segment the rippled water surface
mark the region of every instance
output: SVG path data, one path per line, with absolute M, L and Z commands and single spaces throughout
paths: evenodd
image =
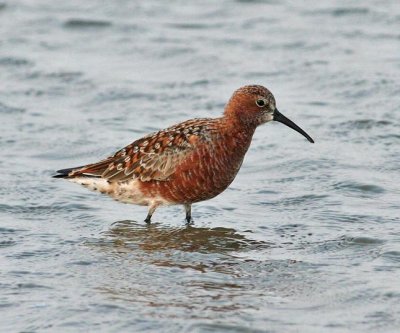
M 400 1 L 168 1 L 56 1 L 0 0 L 0 165 L 2 184 L 0 191 L 0 331 L 11 332 L 399 332 L 400 328 L 400 32 Z M 213 200 L 193 205 L 194 225 L 185 226 L 182 207 L 158 209 L 150 226 L 143 223 L 146 208 L 121 204 L 68 182 L 50 178 L 56 169 L 94 162 L 145 134 L 192 117 L 218 117 L 234 89 L 249 83 L 264 84 L 274 93 L 280 110 L 311 134 L 317 142 L 313 145 L 282 124 L 268 124 L 258 129 L 239 175 L 229 189 Z

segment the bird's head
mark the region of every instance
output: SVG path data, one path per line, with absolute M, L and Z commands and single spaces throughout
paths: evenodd
M 306 137 L 309 142 L 314 143 L 313 139 L 303 130 L 292 121 L 281 114 L 276 107 L 275 99 L 271 92 L 265 87 L 258 85 L 250 85 L 239 88 L 235 91 L 225 108 L 224 115 L 227 117 L 237 120 L 246 125 L 255 127 L 273 120 L 284 124 Z

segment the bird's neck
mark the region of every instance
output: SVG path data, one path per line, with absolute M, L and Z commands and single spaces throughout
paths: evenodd
M 238 119 L 233 118 L 229 117 L 224 117 L 225 127 L 225 135 L 231 139 L 229 140 L 232 144 L 232 149 L 244 150 L 243 151 L 244 154 L 248 149 L 257 126 L 253 124 L 243 122 Z

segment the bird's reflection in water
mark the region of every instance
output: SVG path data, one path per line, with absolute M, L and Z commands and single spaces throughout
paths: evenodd
M 196 227 L 192 225 L 188 225 L 177 227 L 172 227 L 157 223 L 149 224 L 140 223 L 135 221 L 126 220 L 116 222 L 103 235 L 112 240 L 117 247 L 131 249 L 137 248 L 149 252 L 161 252 L 169 250 L 176 250 L 188 252 L 209 253 L 218 253 L 225 254 L 231 252 L 245 250 L 253 250 L 262 247 L 267 247 L 268 243 L 253 240 L 246 238 L 243 234 L 239 234 L 235 229 L 219 227 L 212 228 L 202 227 Z
M 107 259 L 110 264 L 101 266 L 101 282 L 97 289 L 112 298 L 126 302 L 149 305 L 144 309 L 162 308 L 163 316 L 175 318 L 180 311 L 194 311 L 198 313 L 209 313 L 209 309 L 228 312 L 241 308 L 248 309 L 254 305 L 254 285 L 256 277 L 270 268 L 267 263 L 252 258 L 253 250 L 269 249 L 272 244 L 249 239 L 246 232 L 240 233 L 234 229 L 218 227 L 214 228 L 197 227 L 193 225 L 177 226 L 156 223 L 148 225 L 142 222 L 130 221 L 118 221 L 102 234 L 102 237 L 90 244 L 107 253 Z M 241 257 L 242 253 L 246 253 L 246 258 Z M 237 305 L 235 299 L 241 300 Z

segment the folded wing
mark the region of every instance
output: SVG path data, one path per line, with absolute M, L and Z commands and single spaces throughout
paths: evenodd
M 206 126 L 200 126 L 197 120 L 196 126 L 192 125 L 193 121 L 189 121 L 145 137 L 134 142 L 118 151 L 113 155 L 99 162 L 76 168 L 60 170 L 61 175 L 56 175 L 70 178 L 86 176 L 87 177 L 100 177 L 112 182 L 115 181 L 126 181 L 135 178 L 145 181 L 157 180 L 162 181 L 167 180 L 175 171 L 178 165 L 191 154 L 198 144 L 207 140 L 207 135 Z

